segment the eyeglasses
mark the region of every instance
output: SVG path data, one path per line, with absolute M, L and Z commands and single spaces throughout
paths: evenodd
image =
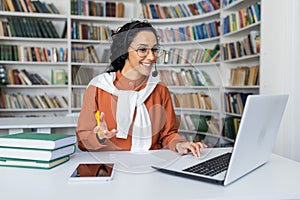
M 142 58 L 145 58 L 147 55 L 148 57 L 148 55 L 151 49 L 153 55 L 156 57 L 158 57 L 163 54 L 163 50 L 164 51 L 161 46 L 157 46 L 152 48 L 140 47 L 136 49 L 130 46 L 130 47 L 136 51 L 138 56 Z

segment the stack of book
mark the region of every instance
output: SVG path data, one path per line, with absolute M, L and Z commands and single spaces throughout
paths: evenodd
M 60 134 L 52 134 L 29 132 L 10 135 L 0 136 L 0 166 L 21 167 L 33 168 L 50 169 L 61 164 L 66 162 L 70 159 L 70 155 L 74 153 L 76 149 L 75 145 L 77 141 L 76 135 Z

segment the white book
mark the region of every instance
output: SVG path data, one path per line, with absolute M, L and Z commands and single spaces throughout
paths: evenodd
M 28 148 L 16 148 L 0 147 L 0 157 L 6 158 L 25 159 L 32 160 L 49 161 L 65 156 L 69 155 L 75 152 L 75 145 L 72 145 L 64 147 L 53 150 L 30 149 Z

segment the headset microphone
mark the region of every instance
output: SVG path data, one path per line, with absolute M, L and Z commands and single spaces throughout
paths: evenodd
M 156 62 L 155 65 L 155 69 L 152 73 L 152 76 L 155 77 L 159 74 L 158 73 L 156 66 Z

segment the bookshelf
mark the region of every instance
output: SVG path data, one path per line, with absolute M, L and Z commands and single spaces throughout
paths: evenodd
M 5 93 L 7 99 L 20 102 L 18 107 L 14 104 L 6 105 L 7 108 L 1 108 L 1 116 L 14 117 L 20 117 L 25 115 L 29 116 L 38 114 L 42 116 L 55 114 L 62 115 L 68 113 L 68 107 L 61 105 L 54 107 L 42 107 L 36 108 L 28 106 L 29 97 L 49 97 L 51 101 L 55 98 L 67 98 L 68 85 L 66 83 L 62 84 L 52 84 L 52 70 L 57 69 L 68 70 L 68 64 L 66 56 L 68 52 L 68 39 L 62 36 L 64 26 L 67 22 L 67 16 L 62 14 L 36 13 L 0 11 L 0 17 L 2 25 L 2 31 L 5 28 L 10 31 L 10 35 L 3 35 L 0 37 L 1 43 L 1 58 L 0 65 L 5 67 L 7 71 L 11 71 L 13 79 L 18 82 L 11 81 L 8 85 L 1 87 L 2 99 Z M 47 84 L 38 85 L 23 77 L 23 72 L 26 72 L 33 76 L 37 74 L 45 80 Z M 40 56 L 43 51 L 45 51 L 44 56 L 48 55 L 48 59 Z
M 244 81 L 234 81 L 239 84 L 233 84 L 233 73 L 237 67 L 248 67 L 259 66 L 260 56 L 259 52 L 237 57 L 224 57 L 223 44 L 235 43 L 249 34 L 260 30 L 260 20 L 239 28 L 235 27 L 234 31 L 224 30 L 225 18 L 253 5 L 259 0 L 236 0 L 227 5 L 228 0 L 191 1 L 173 0 L 160 1 L 156 0 L 145 1 L 147 0 L 109 1 L 115 3 L 115 12 L 124 8 L 122 17 L 114 17 L 106 15 L 109 10 L 105 10 L 106 13 L 94 13 L 106 2 L 102 1 L 83 1 L 72 0 L 67 3 L 57 0 L 46 0 L 47 3 L 53 3 L 58 9 L 60 13 L 36 13 L 0 11 L 0 19 L 5 21 L 9 18 L 43 20 L 52 22 L 59 36 L 58 38 L 34 37 L 14 37 L 0 36 L 1 44 L 20 45 L 21 53 L 17 60 L 1 59 L 0 65 L 8 69 L 25 69 L 31 73 L 38 73 L 50 81 L 50 85 L 21 85 L 11 84 L 1 87 L 1 92 L 21 94 L 34 96 L 47 94 L 51 98 L 57 96 L 64 96 L 67 103 L 67 107 L 59 108 L 0 108 L 0 117 L 18 117 L 33 116 L 54 117 L 78 114 L 80 111 L 82 96 L 87 84 L 91 78 L 104 71 L 108 65 L 108 51 L 110 43 L 110 33 L 125 23 L 134 19 L 141 19 L 146 18 L 157 29 L 160 36 L 161 44 L 165 50 L 165 55 L 158 60 L 157 66 L 160 72 L 165 71 L 181 74 L 185 71 L 189 72 L 191 76 L 195 76 L 195 72 L 205 72 L 214 84 L 209 85 L 193 83 L 181 84 L 174 83 L 170 84 L 165 81 L 171 93 L 174 100 L 186 96 L 194 98 L 195 94 L 199 94 L 198 101 L 199 106 L 175 106 L 175 111 L 178 119 L 187 118 L 184 123 L 180 123 L 180 132 L 190 140 L 200 140 L 204 139 L 213 144 L 230 144 L 235 140 L 226 137 L 222 131 L 224 124 L 224 119 L 230 116 L 240 118 L 240 113 L 227 112 L 223 94 L 232 93 L 259 93 L 259 80 L 246 85 Z M 28 47 L 63 49 L 66 53 L 62 60 L 58 57 L 57 61 L 33 61 L 26 57 Z M 206 131 L 197 131 L 198 122 L 191 128 L 191 115 L 205 116 L 209 126 Z M 60 77 L 65 71 L 66 77 L 65 83 L 53 84 L 53 75 L 56 71 Z M 177 14 L 156 14 L 150 9 L 166 10 L 170 9 L 175 10 Z M 201 105 L 200 99 L 206 96 L 210 97 L 208 101 L 213 107 Z
M 260 88 L 259 84 L 260 76 L 259 70 L 260 66 L 260 35 L 261 19 L 260 0 L 255 0 L 247 1 L 239 0 L 233 1 L 223 0 L 221 16 L 223 27 L 222 35 L 220 41 L 221 45 L 222 59 L 220 66 L 220 70 L 223 78 L 223 91 L 224 131 L 226 136 L 234 140 L 237 132 L 247 95 L 252 94 L 260 94 Z

